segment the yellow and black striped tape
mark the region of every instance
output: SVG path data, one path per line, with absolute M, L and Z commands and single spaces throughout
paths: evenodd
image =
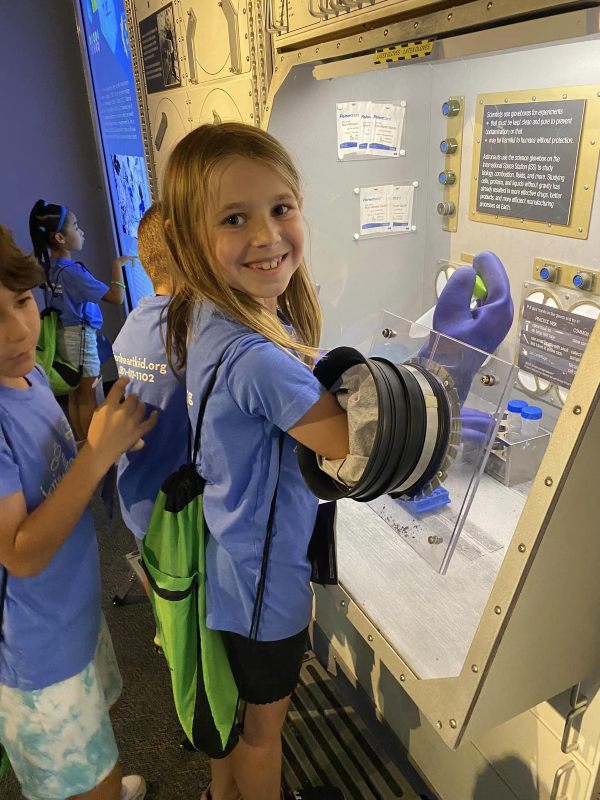
M 393 62 L 409 60 L 426 57 L 431 54 L 433 49 L 434 39 L 423 39 L 415 41 L 377 49 L 374 54 L 374 64 L 392 63 Z

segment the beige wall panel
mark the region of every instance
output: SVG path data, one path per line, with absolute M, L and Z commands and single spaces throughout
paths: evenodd
M 150 128 L 152 152 L 159 194 L 165 166 L 170 153 L 177 143 L 191 130 L 191 126 L 187 91 L 183 90 L 147 95 L 147 101 Z
M 205 123 L 212 123 L 217 119 L 223 122 L 228 121 L 244 122 L 248 124 L 254 124 L 254 98 L 253 85 L 250 76 L 241 76 L 237 78 L 231 78 L 218 84 L 207 84 L 189 89 L 190 113 L 193 128 Z
M 247 5 L 245 0 L 178 0 L 183 21 L 185 41 L 184 52 L 186 57 L 188 78 L 191 84 L 225 79 L 234 74 L 241 74 L 251 71 Z

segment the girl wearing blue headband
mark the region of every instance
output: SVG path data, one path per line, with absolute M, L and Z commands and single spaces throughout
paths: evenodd
M 81 378 L 79 386 L 69 396 L 69 413 L 71 424 L 78 439 L 85 439 L 96 404 L 95 386 L 102 370 L 98 351 L 98 335 L 104 321 L 97 301 L 101 300 L 119 305 L 123 302 L 123 267 L 130 257 L 120 257 L 113 262 L 110 286 L 96 279 L 81 262 L 72 259 L 72 254 L 82 250 L 86 235 L 78 225 L 77 216 L 63 205 L 38 200 L 30 213 L 29 226 L 35 255 L 44 269 L 46 277 L 45 294 L 45 305 L 59 309 L 61 324 L 57 338 L 57 348 L 60 356 L 80 369 Z

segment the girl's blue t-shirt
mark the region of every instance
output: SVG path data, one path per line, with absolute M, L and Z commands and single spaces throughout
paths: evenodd
M 106 284 L 98 280 L 81 264 L 65 258 L 52 259 L 49 275 L 51 289 L 45 289 L 45 305 L 55 307 L 61 314 L 61 322 L 64 327 L 77 326 L 83 323 L 92 328 L 98 330 L 102 327 L 103 318 L 98 303 L 107 292 L 109 288 Z
M 147 296 L 141 300 L 136 308 L 130 313 L 113 345 L 114 357 L 120 377 L 130 377 L 125 393 L 134 392 L 150 409 L 159 409 L 159 415 L 156 427 L 144 437 L 145 445 L 141 450 L 124 453 L 118 464 L 117 484 L 123 520 L 137 538 L 143 538 L 147 530 L 157 494 L 164 480 L 187 461 L 188 420 L 186 410 L 186 393 L 184 376 L 177 378 L 168 364 L 165 347 L 167 296 Z
M 100 577 L 98 551 L 94 527 L 90 514 L 87 510 L 45 568 L 35 576 L 18 578 L 9 573 L 0 646 L 0 684 L 29 691 L 42 688 L 66 679 L 82 671 L 93 658 L 100 625 Z M 66 472 L 76 452 L 73 434 L 40 369 L 36 368 L 28 376 L 29 388 L 21 390 L 0 386 L 0 498 L 22 491 L 29 514 L 54 490 Z
M 199 405 L 221 353 L 225 354 L 207 404 L 202 429 L 198 471 L 207 481 L 204 493 L 204 515 L 210 532 L 206 553 L 206 575 L 207 623 L 210 628 L 249 636 L 270 509 L 280 467 L 279 448 L 280 431 L 290 430 L 325 392 L 307 365 L 206 302 L 199 309 L 188 351 L 187 369 L 188 411 L 194 432 Z M 315 522 L 318 500 L 307 487 L 298 468 L 295 441 L 287 434 L 284 439 L 280 478 L 258 640 L 265 641 L 284 639 L 297 633 L 309 623 L 312 609 L 311 570 L 306 553 Z

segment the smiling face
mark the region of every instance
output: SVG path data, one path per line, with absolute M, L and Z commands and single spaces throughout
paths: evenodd
M 278 297 L 283 293 L 303 257 L 304 229 L 300 203 L 286 183 L 275 169 L 262 162 L 235 156 L 227 160 L 213 175 L 214 203 L 209 220 L 209 232 L 212 249 L 230 287 L 243 292 L 264 303 L 270 310 L 275 311 Z
M 20 385 L 21 379 L 32 370 L 35 364 L 35 350 L 40 330 L 40 320 L 38 308 L 31 291 L 13 291 L 0 284 L 0 383 L 4 385 Z

